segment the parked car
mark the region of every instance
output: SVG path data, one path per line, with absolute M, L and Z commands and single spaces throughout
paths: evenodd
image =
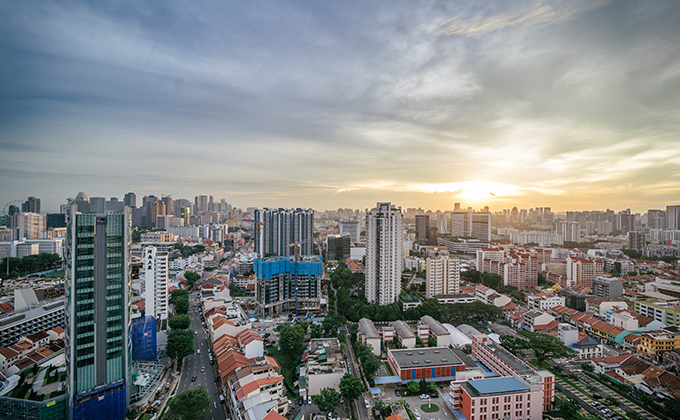
M 437 398 L 439 395 L 437 393 L 433 393 L 429 395 L 431 396 L 429 397 L 433 398 Z
M 421 417 L 418 411 L 414 411 L 413 413 L 416 420 L 421 420 Z
M 366 409 L 369 409 L 370 405 L 368 400 L 365 399 L 365 405 Z
M 311 405 L 312 403 L 312 399 L 310 395 L 309 397 L 308 395 L 307 400 L 308 405 Z
M 400 397 L 400 393 L 399 390 L 396 390 L 395 393 L 397 397 Z
M 196 381 L 197 377 L 195 376 L 193 376 L 191 380 L 192 382 Z
M 422 399 L 427 399 L 430 397 L 426 394 L 421 394 L 420 397 Z
M 299 399 L 298 401 L 298 405 L 301 406 L 302 406 L 304 402 L 303 403 L 303 399 Z

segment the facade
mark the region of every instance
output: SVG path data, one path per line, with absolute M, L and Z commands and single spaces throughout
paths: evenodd
M 360 319 L 358 324 L 357 339 L 363 344 L 371 347 L 373 352 L 376 356 L 380 356 L 381 352 L 381 337 L 372 321 L 366 318 Z
M 455 353 L 449 347 L 427 347 L 429 348 L 409 349 L 389 349 L 387 357 L 388 362 L 394 373 L 404 381 L 427 379 L 431 378 L 435 380 L 446 381 L 450 381 L 456 374 L 456 372 L 465 371 L 465 365 Z
M 552 308 L 556 306 L 565 306 L 565 298 L 561 296 L 557 296 L 547 293 L 542 292 L 535 295 L 527 296 L 528 308 L 531 310 L 547 311 Z
M 343 220 L 338 223 L 338 228 L 339 234 L 350 233 L 350 238 L 352 243 L 356 243 L 360 242 L 360 237 L 361 229 L 359 221 L 351 221 Z
M 16 229 L 14 239 L 20 240 L 27 239 L 41 239 L 41 233 L 46 230 L 46 215 L 35 213 L 25 212 L 27 213 L 18 213 L 13 216 L 14 219 L 13 224 L 14 228 Z
M 401 320 L 393 321 L 391 325 L 394 330 L 395 337 L 397 338 L 401 346 L 406 348 L 411 349 L 415 348 L 416 344 L 416 336 L 412 330 L 407 323 Z
M 577 285 L 592 288 L 594 279 L 598 276 L 602 276 L 604 269 L 604 262 L 600 260 L 569 256 L 566 260 L 567 268 L 567 287 L 572 287 Z
M 158 251 L 156 247 L 149 246 L 144 249 L 144 258 L 143 273 L 146 309 L 145 314 L 153 317 L 158 321 L 168 319 L 168 306 L 169 302 L 168 283 L 169 279 L 168 272 L 168 252 Z
M 440 347 L 449 346 L 451 339 L 451 335 L 448 329 L 443 326 L 440 322 L 428 315 L 421 316 L 418 326 L 419 333 L 421 331 L 421 327 L 425 327 L 427 337 L 421 337 L 422 342 L 427 342 L 429 338 L 433 338 L 436 342 L 436 346 Z
M 298 263 L 287 257 L 271 257 L 255 260 L 252 265 L 257 278 L 256 289 L 256 298 L 262 314 L 276 314 L 291 310 L 296 312 L 300 311 L 319 310 L 320 306 L 320 285 L 323 274 L 322 263 L 319 256 L 303 256 Z
M 644 300 L 635 302 L 635 312 L 647 316 L 668 326 L 680 326 L 680 310 L 674 304 L 655 300 Z
M 596 276 L 593 281 L 593 294 L 598 297 L 617 298 L 621 297 L 623 294 L 623 286 L 622 281 L 615 277 Z
M 426 298 L 431 298 L 440 295 L 455 295 L 459 293 L 460 275 L 460 262 L 457 257 L 440 256 L 435 258 L 427 258 L 426 263 Z
M 62 298 L 47 302 L 42 305 L 33 308 L 23 312 L 17 312 L 4 315 L 0 318 L 0 347 L 6 347 L 18 341 L 21 337 L 42 331 L 65 326 L 65 312 L 64 299 Z
M 491 212 L 476 212 L 470 211 L 454 210 L 451 215 L 451 235 L 458 237 L 473 238 L 486 243 L 490 242 L 491 238 Z
M 326 256 L 327 260 L 341 260 L 345 259 L 350 258 L 351 252 L 351 236 L 348 232 L 344 234 L 330 235 L 327 236 L 327 252 Z
M 551 410 L 554 401 L 555 393 L 555 379 L 553 374 L 545 370 L 536 370 L 526 363 L 510 353 L 504 348 L 491 340 L 487 335 L 480 334 L 472 337 L 472 355 L 489 369 L 503 376 L 509 376 L 513 377 L 517 375 L 535 384 L 539 385 L 542 392 L 542 397 L 539 403 L 543 413 Z
M 628 234 L 628 248 L 638 250 L 638 251 L 643 250 L 646 246 L 646 233 L 643 231 L 629 231 Z
M 401 288 L 401 277 L 403 262 L 403 228 L 401 210 L 388 202 L 379 203 L 367 214 L 366 229 L 365 293 L 368 302 L 384 305 L 390 304 L 398 300 Z
M 281 256 L 290 256 L 295 255 L 295 248 L 288 245 L 300 243 L 299 255 L 312 255 L 314 250 L 314 240 L 313 236 L 314 226 L 314 211 L 310 209 L 285 209 L 281 208 L 275 209 L 266 208 L 254 211 L 254 222 L 257 226 L 255 237 L 255 250 L 260 258 L 264 257 L 268 254 L 273 254 Z
M 416 215 L 415 217 L 416 243 L 423 245 L 427 245 L 431 244 L 430 239 L 430 227 L 429 229 L 430 220 L 429 215 Z
M 666 207 L 666 229 L 671 230 L 680 230 L 680 205 L 672 205 Z
M 580 226 L 579 222 L 571 221 L 558 221 L 556 227 L 556 233 L 561 236 L 564 242 L 580 242 L 581 238 L 580 233 Z
M 66 262 L 66 362 L 68 377 L 69 405 L 73 420 L 90 419 L 95 413 L 100 420 L 124 419 L 129 401 L 129 373 L 130 355 L 128 294 L 130 277 L 129 256 L 131 218 L 129 208 L 125 213 L 111 214 L 78 213 L 74 204 L 69 213 Z

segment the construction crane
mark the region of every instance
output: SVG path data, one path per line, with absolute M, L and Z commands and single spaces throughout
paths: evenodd
M 305 243 L 310 241 L 310 238 L 302 241 L 297 242 L 287 245 L 291 248 L 294 248 L 294 255 L 295 269 L 294 286 L 293 290 L 295 297 L 295 317 L 297 318 L 299 315 L 298 286 L 298 265 L 300 254 L 300 249 L 301 245 Z

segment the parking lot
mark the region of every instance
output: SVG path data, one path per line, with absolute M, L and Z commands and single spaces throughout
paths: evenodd
M 443 419 L 455 420 L 455 417 L 454 417 L 441 396 L 441 391 L 439 396 L 435 398 L 422 399 L 418 396 L 402 396 L 398 397 L 394 391 L 386 391 L 384 395 L 380 399 L 384 402 L 390 404 L 403 399 L 407 403 L 407 407 L 416 415 L 416 420 L 445 420 Z M 422 405 L 430 403 L 438 407 L 438 411 L 432 413 L 424 412 L 421 408 Z

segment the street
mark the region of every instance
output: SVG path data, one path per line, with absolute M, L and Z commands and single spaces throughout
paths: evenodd
M 355 359 L 350 340 L 350 332 L 346 325 L 342 327 L 346 335 L 345 352 L 346 350 L 348 368 L 349 368 L 352 375 L 357 377 L 361 377 L 358 368 L 358 364 Z M 372 406 L 371 398 L 365 398 L 370 394 L 368 391 L 362 396 L 352 402 L 352 410 L 356 413 L 358 413 L 360 419 L 365 420 L 369 420 L 369 412 L 365 405 L 365 401 L 368 401 L 370 406 Z
M 210 365 L 209 358 L 210 349 L 207 344 L 207 335 L 204 331 L 201 319 L 200 310 L 194 300 L 199 299 L 199 292 L 190 292 L 190 309 L 188 314 L 191 320 L 190 329 L 197 332 L 195 336 L 195 344 L 196 350 L 200 350 L 200 353 L 195 353 L 184 358 L 183 367 L 180 382 L 177 391 L 178 394 L 188 389 L 192 389 L 198 386 L 203 385 L 206 389 L 211 400 L 210 409 L 207 419 L 212 420 L 226 420 L 228 417 L 226 413 L 226 407 L 220 403 L 219 396 L 219 390 L 215 380 L 216 376 L 215 371 L 216 365 Z M 191 382 L 194 375 L 196 378 L 195 382 Z M 201 370 L 202 366 L 206 369 L 202 372 Z

